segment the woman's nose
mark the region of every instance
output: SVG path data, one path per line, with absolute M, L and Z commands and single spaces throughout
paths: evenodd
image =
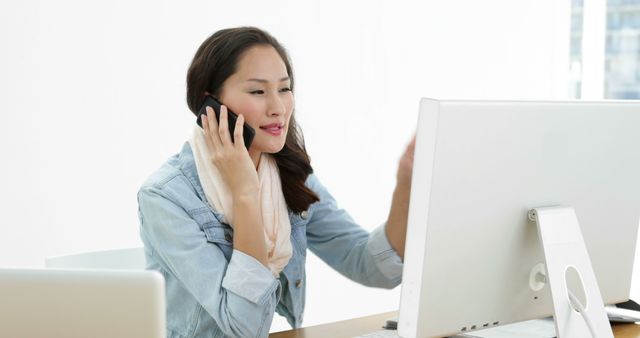
M 285 106 L 283 100 L 277 96 L 272 96 L 269 100 L 268 107 L 268 112 L 267 110 L 268 115 L 273 116 L 283 115 L 285 111 Z

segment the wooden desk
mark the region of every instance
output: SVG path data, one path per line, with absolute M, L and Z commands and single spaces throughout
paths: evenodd
M 268 336 L 274 338 L 323 338 L 332 337 L 330 338 L 352 337 L 379 330 L 386 320 L 398 316 L 397 311 L 394 311 L 370 316 L 352 319 L 333 323 L 274 333 Z M 616 338 L 640 338 L 640 325 L 634 324 L 617 324 L 613 326 L 613 333 Z

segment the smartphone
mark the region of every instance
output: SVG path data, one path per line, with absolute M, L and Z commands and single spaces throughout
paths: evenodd
M 219 124 L 220 118 L 220 114 L 221 104 L 218 100 L 211 96 L 207 94 L 205 101 L 199 110 L 196 123 L 202 128 L 202 123 L 201 119 L 208 114 L 206 112 L 206 106 L 211 106 L 215 113 L 216 119 Z M 243 125 L 243 134 L 244 144 L 248 150 L 255 136 L 255 130 L 250 126 L 246 122 Z M 228 124 L 231 140 L 234 141 L 234 132 L 237 119 L 238 115 L 231 111 L 232 110 L 227 109 L 228 113 Z

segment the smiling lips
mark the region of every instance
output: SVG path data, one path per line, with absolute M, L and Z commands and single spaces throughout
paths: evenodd
M 281 135 L 283 132 L 284 127 L 284 123 L 271 123 L 273 124 L 263 125 L 265 126 L 260 126 L 260 129 L 272 135 L 277 136 Z

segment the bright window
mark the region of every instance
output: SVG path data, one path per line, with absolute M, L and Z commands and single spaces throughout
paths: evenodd
M 640 0 L 606 0 L 606 6 L 598 7 L 601 0 L 572 0 L 571 21 L 571 38 L 570 71 L 571 95 L 576 98 L 640 99 Z M 585 56 L 604 54 L 602 59 L 592 58 L 592 63 L 582 60 Z M 595 17 L 588 20 L 585 15 L 590 10 L 596 10 Z M 597 39 L 604 35 L 604 45 L 593 42 L 593 38 Z M 604 26 L 598 16 L 600 15 L 604 17 Z

